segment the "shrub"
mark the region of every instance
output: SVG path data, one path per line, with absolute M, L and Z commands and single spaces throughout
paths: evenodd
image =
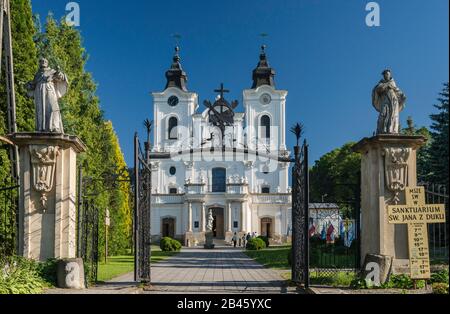
M 431 282 L 432 284 L 437 283 L 444 283 L 448 284 L 449 282 L 449 273 L 448 269 L 437 272 L 431 275 Z
M 178 240 L 173 239 L 169 237 L 165 237 L 161 239 L 160 243 L 160 247 L 162 251 L 167 252 L 175 252 L 181 250 L 182 245 L 181 244 Z
M 270 245 L 269 238 L 265 236 L 259 236 L 257 237 L 265 242 L 265 246 L 267 249 Z
M 433 293 L 434 294 L 449 294 L 449 284 L 447 283 L 435 283 L 432 285 Z
M 262 239 L 258 238 L 253 238 L 248 241 L 246 247 L 247 250 L 260 250 L 265 248 L 266 246 L 265 242 Z
M 21 257 L 5 257 L 0 259 L 0 294 L 37 294 L 42 292 L 44 288 L 50 286 L 41 276 L 41 272 L 44 273 L 46 268 L 38 263 Z

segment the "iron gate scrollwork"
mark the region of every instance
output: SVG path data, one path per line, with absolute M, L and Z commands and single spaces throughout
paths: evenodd
M 79 243 L 79 255 L 83 260 L 85 265 L 86 285 L 97 282 L 98 276 L 98 271 L 99 253 L 98 249 L 99 243 L 98 239 L 99 235 L 99 212 L 96 206 L 88 200 L 84 200 L 82 207 L 82 211 L 79 214 L 81 223 L 79 231 L 81 240 Z
M 145 152 L 142 152 L 138 136 L 136 133 L 134 143 L 135 154 L 134 163 L 134 182 L 133 186 L 134 190 L 134 232 L 135 272 L 134 276 L 136 281 L 147 283 L 151 283 L 151 269 L 150 265 L 151 255 L 151 195 L 151 179 L 150 152 L 150 144 L 149 139 L 145 144 Z
M 293 170 L 292 209 L 292 281 L 298 285 L 303 285 L 306 289 L 309 285 L 309 250 L 308 246 L 309 196 L 309 179 L 308 156 L 308 147 L 306 139 L 302 147 L 298 146 L 294 147 L 295 153 L 295 158 Z

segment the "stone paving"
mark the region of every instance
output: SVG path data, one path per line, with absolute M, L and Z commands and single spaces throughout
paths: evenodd
M 132 273 L 121 276 L 103 285 L 80 292 L 86 294 L 117 294 L 143 293 L 154 294 L 237 294 L 241 293 L 258 294 L 275 294 L 296 293 L 294 288 L 288 287 L 286 282 L 277 271 L 266 268 L 244 254 L 242 250 L 229 247 L 219 247 L 213 250 L 205 250 L 201 248 L 185 248 L 178 254 L 156 264 L 152 265 L 152 287 L 143 291 L 136 288 Z M 51 294 L 66 293 L 78 293 L 56 289 L 46 292 Z
M 220 247 L 213 250 L 206 250 L 198 248 L 183 249 L 179 254 L 173 257 L 156 264 L 152 268 L 152 289 L 145 293 L 251 293 L 288 293 L 287 282 L 275 271 L 264 267 L 245 255 L 241 249 L 236 249 L 228 247 Z M 132 278 L 122 277 L 122 280 L 128 281 Z

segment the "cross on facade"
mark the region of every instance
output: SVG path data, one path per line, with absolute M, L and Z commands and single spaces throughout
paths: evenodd
M 231 91 L 224 89 L 224 85 L 222 82 L 221 85 L 220 89 L 214 90 L 214 92 L 216 92 L 220 93 L 220 98 L 223 99 L 224 99 L 224 93 L 228 93 Z
M 398 205 L 388 206 L 388 219 L 390 224 L 407 224 L 408 230 L 409 255 L 410 263 L 411 278 L 416 280 L 423 279 L 431 279 L 429 252 L 428 231 L 428 224 L 433 223 L 445 223 L 445 205 L 441 204 L 426 204 L 425 199 L 425 187 L 411 187 L 406 189 L 406 205 Z

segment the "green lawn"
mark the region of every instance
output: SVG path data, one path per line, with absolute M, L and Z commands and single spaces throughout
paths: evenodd
M 108 262 L 106 265 L 103 260 L 103 262 L 99 263 L 98 274 L 98 282 L 104 282 L 127 273 L 133 272 L 134 268 L 134 256 L 115 256 L 113 257 L 108 257 Z M 151 263 L 156 263 L 168 258 L 172 256 L 177 254 L 177 252 L 162 252 L 158 246 L 152 246 L 152 252 Z
M 291 246 L 275 246 L 264 249 L 260 251 L 245 251 L 246 255 L 255 260 L 266 267 L 270 268 L 281 269 L 290 269 L 288 262 L 288 253 Z

